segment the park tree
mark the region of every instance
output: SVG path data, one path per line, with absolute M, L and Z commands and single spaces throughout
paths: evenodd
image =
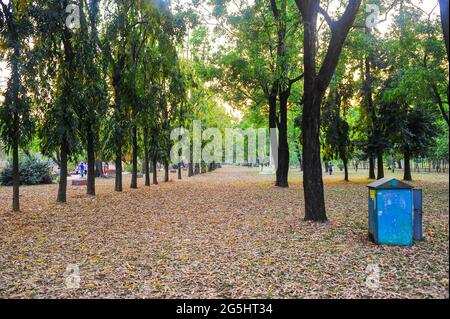
M 288 179 L 290 160 L 290 153 L 288 139 L 288 106 L 292 91 L 292 87 L 303 78 L 303 72 L 296 56 L 301 48 L 301 40 L 300 22 L 294 2 L 283 0 L 271 0 L 270 5 L 265 1 L 255 1 L 252 5 L 240 6 L 239 14 L 233 13 L 225 16 L 226 2 L 218 3 L 215 11 L 226 17 L 226 24 L 231 26 L 231 30 L 226 30 L 226 34 L 234 44 L 233 48 L 221 56 L 218 75 L 223 89 L 230 98 L 243 103 L 251 101 L 254 108 L 261 108 L 268 106 L 268 121 L 270 129 L 278 129 L 279 133 L 278 141 L 274 135 L 271 139 L 272 154 L 276 154 L 274 147 L 278 147 L 278 156 L 276 180 L 276 186 L 283 187 L 288 187 Z
M 153 157 L 151 155 L 151 150 L 150 135 L 155 125 L 157 124 L 155 120 L 156 116 L 156 92 L 155 85 L 151 79 L 155 77 L 157 66 L 156 60 L 157 52 L 155 45 L 155 41 L 151 40 L 145 47 L 142 59 L 142 81 L 141 109 L 141 113 L 138 120 L 139 121 L 139 125 L 142 129 L 142 143 L 145 186 L 150 186 L 151 184 L 150 173 L 151 175 L 150 164 Z M 155 173 L 153 176 L 156 182 L 157 175 Z
M 399 151 L 404 155 L 404 180 L 408 181 L 412 181 L 411 166 L 411 159 L 415 157 L 426 157 L 430 155 L 430 151 L 435 142 L 434 138 L 438 133 L 435 118 L 431 113 L 427 113 L 426 109 L 416 106 L 404 109 L 403 122 L 399 127 L 398 142 Z
M 133 101 L 134 93 L 133 95 L 134 87 L 131 79 L 133 57 L 131 56 L 133 52 L 131 34 L 139 29 L 138 16 L 135 11 L 136 9 L 134 1 L 126 0 L 111 0 L 107 2 L 111 11 L 108 15 L 105 22 L 106 26 L 105 31 L 101 38 L 97 42 L 103 53 L 108 65 L 108 74 L 113 93 L 113 102 L 112 111 L 108 118 L 103 130 L 104 134 L 103 140 L 106 150 L 113 154 L 115 161 L 116 170 L 115 181 L 115 191 L 120 192 L 123 190 L 123 167 L 122 162 L 128 146 L 127 138 L 130 116 L 130 105 Z
M 32 138 L 33 132 L 33 122 L 31 114 L 31 102 L 27 87 L 27 81 L 31 80 L 29 76 L 33 74 L 30 68 L 35 62 L 30 54 L 30 45 L 29 38 L 34 30 L 30 15 L 29 1 L 21 0 L 23 1 L 0 1 L 0 53 L 3 59 L 5 57 L 10 69 L 10 74 L 7 84 L 4 99 L 0 101 L 0 129 L 1 139 L 6 149 L 12 151 L 13 162 L 12 169 L 13 198 L 12 207 L 13 211 L 20 211 L 20 199 L 19 188 L 20 184 L 19 167 L 19 147 L 25 147 Z
M 81 112 L 79 108 L 83 104 L 81 92 L 82 92 L 79 63 L 82 58 L 79 39 L 82 35 L 79 30 L 66 23 L 67 16 L 66 11 L 69 1 L 37 1 L 34 16 L 37 27 L 34 39 L 34 53 L 42 58 L 39 68 L 39 88 L 35 93 L 40 110 L 43 117 L 39 127 L 39 133 L 41 140 L 43 153 L 56 159 L 60 167 L 60 174 L 57 201 L 63 203 L 67 202 L 67 189 L 68 167 L 69 158 L 74 156 L 80 151 L 80 116 Z
M 427 157 L 435 144 L 435 138 L 437 135 L 438 128 L 436 124 L 436 118 L 432 111 L 431 105 L 410 105 L 416 101 L 408 101 L 407 97 L 402 95 L 402 91 L 398 90 L 395 81 L 389 81 L 388 86 L 383 94 L 383 104 L 385 105 L 383 114 L 384 122 L 388 128 L 386 134 L 391 146 L 396 149 L 403 155 L 404 161 L 404 180 L 408 181 L 412 181 L 411 166 L 411 159 L 414 157 Z
M 304 174 L 305 216 L 306 220 L 323 222 L 327 220 L 324 196 L 324 189 L 322 177 L 322 169 L 320 151 L 320 112 L 323 98 L 339 61 L 339 57 L 346 38 L 352 26 L 358 12 L 361 2 L 360 0 L 350 0 L 341 17 L 337 20 L 333 20 L 329 14 L 320 6 L 320 2 L 316 0 L 295 1 L 303 19 L 304 31 L 304 40 L 303 44 L 304 54 L 304 90 L 302 123 Z M 326 53 L 319 71 L 317 71 L 317 22 L 319 12 L 323 15 L 331 31 L 331 36 Z
M 81 88 L 82 87 L 80 104 L 78 108 L 78 116 L 80 119 L 80 138 L 86 150 L 88 171 L 87 178 L 87 195 L 96 195 L 95 182 L 96 177 L 102 170 L 102 166 L 96 168 L 96 164 L 100 148 L 99 131 L 101 123 L 101 118 L 105 115 L 108 104 L 108 89 L 106 81 L 106 66 L 103 54 L 97 44 L 98 34 L 97 28 L 100 22 L 100 0 L 95 0 L 89 1 L 85 7 L 85 2 L 81 0 L 78 2 L 80 17 L 80 31 L 82 35 L 78 38 L 79 44 L 79 51 L 80 57 L 78 61 L 78 70 L 80 73 Z
M 137 28 L 132 28 L 129 37 L 129 53 L 127 57 L 129 61 L 128 66 L 125 71 L 125 77 L 126 89 L 125 91 L 127 103 L 129 104 L 130 112 L 131 131 L 130 132 L 131 139 L 130 143 L 132 148 L 132 175 L 130 188 L 137 189 L 138 185 L 138 171 L 139 139 L 138 130 L 139 118 L 141 117 L 144 106 L 145 99 L 143 99 L 144 95 L 145 86 L 142 67 L 145 48 L 151 40 L 151 32 L 150 27 L 154 22 L 154 12 L 153 7 L 144 3 L 137 3 L 132 11 L 133 23 L 137 24 Z
M 353 85 L 342 82 L 338 84 L 332 83 L 329 94 L 324 105 L 322 116 L 322 126 L 324 133 L 324 138 L 325 142 L 324 149 L 324 156 L 328 159 L 339 159 L 342 161 L 345 175 L 344 177 L 345 181 L 349 181 L 349 173 L 348 164 L 351 157 L 351 153 L 353 149 L 353 145 L 350 139 L 351 137 L 351 128 L 346 118 L 349 107 L 349 101 L 353 94 L 351 89 Z
M 427 12 L 421 8 L 416 6 L 413 2 L 406 1 L 402 2 L 398 12 L 394 16 L 394 23 L 391 31 L 388 35 L 387 40 L 390 50 L 389 54 L 390 58 L 389 64 L 402 71 L 402 81 L 398 82 L 399 88 L 405 92 L 411 98 L 415 97 L 419 99 L 424 103 L 431 99 L 437 107 L 443 119 L 449 124 L 448 105 L 448 89 L 449 85 L 448 76 L 448 58 L 446 55 L 445 47 L 442 43 L 441 36 L 442 31 L 441 26 L 441 22 L 435 18 L 436 7 Z

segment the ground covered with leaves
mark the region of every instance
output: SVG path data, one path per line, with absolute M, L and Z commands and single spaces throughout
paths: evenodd
M 326 199 L 330 223 L 318 224 L 303 221 L 303 201 L 301 177 L 297 172 L 291 175 L 291 189 L 280 189 L 273 186 L 273 176 L 260 176 L 258 169 L 224 168 L 213 173 L 145 188 L 141 179 L 139 190 L 126 189 L 122 194 L 112 192 L 114 180 L 98 180 L 98 197 L 87 197 L 83 188 L 69 187 L 69 202 L 66 206 L 54 203 L 58 185 L 25 187 L 21 189 L 22 213 L 9 213 L 11 188 L 0 186 L 0 298 L 292 298 L 448 298 L 449 266 L 449 190 L 448 175 L 418 175 L 414 185 L 424 189 L 424 218 L 425 240 L 412 247 L 380 247 L 368 241 L 367 230 L 367 172 L 361 172 L 349 183 L 342 182 L 342 176 L 326 177 Z M 79 267 L 80 289 L 68 289 L 68 265 Z M 379 287 L 366 284 L 371 265 L 380 267 Z

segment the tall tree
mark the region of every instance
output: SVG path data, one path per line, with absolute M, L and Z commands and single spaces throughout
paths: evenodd
M 239 6 L 238 15 L 234 12 L 226 15 L 226 28 L 221 23 L 221 28 L 226 30 L 226 34 L 233 43 L 233 48 L 221 56 L 219 67 L 223 69 L 216 73 L 225 96 L 236 104 L 252 102 L 252 108 L 257 109 L 268 117 L 268 123 L 270 129 L 279 131 L 278 139 L 272 135 L 271 142 L 272 154 L 279 154 L 275 165 L 277 170 L 276 179 L 276 186 L 283 187 L 289 187 L 288 179 L 290 160 L 290 153 L 288 139 L 288 107 L 293 85 L 303 79 L 301 68 L 297 58 L 301 45 L 300 18 L 295 14 L 297 10 L 293 2 L 284 0 L 271 0 L 270 4 L 266 1 L 256 1 L 250 4 L 244 1 Z M 216 11 L 222 13 L 227 11 L 226 3 L 233 1 L 216 2 Z
M 303 79 L 303 74 L 294 79 L 289 79 L 289 71 L 292 67 L 289 63 L 289 50 L 286 38 L 288 35 L 288 22 L 290 19 L 288 16 L 288 8 L 286 0 L 281 0 L 279 8 L 276 0 L 271 0 L 271 6 L 277 27 L 277 58 L 276 83 L 274 87 L 276 88 L 279 101 L 279 116 L 277 125 L 279 130 L 278 155 L 277 175 L 276 186 L 283 187 L 289 187 L 288 180 L 290 161 L 290 154 L 288 140 L 288 104 L 293 84 Z M 270 114 L 273 116 L 273 104 Z M 269 128 L 276 128 L 271 126 Z
M 345 117 L 348 106 L 348 102 L 354 93 L 350 91 L 347 92 L 347 87 L 351 87 L 351 85 L 344 85 L 343 83 L 333 84 L 330 89 L 329 95 L 325 103 L 322 118 L 323 128 L 325 135 L 325 139 L 324 156 L 331 160 L 336 158 L 341 160 L 343 164 L 345 177 L 344 176 L 345 181 L 349 181 L 349 175 L 348 164 L 350 159 L 352 148 L 352 144 L 350 138 L 351 128 Z
M 95 180 L 98 173 L 102 174 L 102 165 L 96 169 L 96 158 L 98 153 L 99 143 L 99 137 L 98 133 L 100 126 L 100 119 L 104 116 L 107 106 L 107 100 L 106 67 L 102 53 L 97 45 L 97 27 L 99 23 L 99 0 L 95 0 L 89 1 L 86 7 L 83 0 L 79 0 L 78 4 L 80 11 L 80 26 L 81 36 L 78 37 L 80 54 L 78 60 L 81 84 L 83 90 L 80 92 L 82 97 L 79 107 L 79 115 L 81 127 L 81 138 L 86 146 L 88 171 L 87 178 L 87 195 L 96 195 Z
M 0 1 L 0 41 L 2 48 L 1 55 L 5 54 L 10 68 L 11 74 L 7 84 L 4 101 L 0 101 L 0 128 L 1 138 L 8 151 L 12 149 L 13 161 L 13 172 L 12 176 L 13 192 L 13 198 L 12 207 L 13 211 L 20 211 L 20 199 L 19 188 L 20 184 L 19 167 L 19 147 L 24 146 L 28 143 L 32 136 L 33 130 L 33 123 L 31 117 L 31 102 L 27 92 L 25 80 L 30 75 L 27 66 L 27 54 L 30 50 L 28 38 L 33 31 L 33 26 L 30 20 L 30 15 L 27 1 L 24 0 L 20 1 Z
M 129 104 L 126 95 L 130 93 L 127 86 L 128 83 L 125 75 L 129 73 L 130 38 L 130 34 L 137 25 L 132 20 L 135 16 L 132 12 L 135 5 L 133 0 L 111 0 L 107 2 L 112 9 L 106 22 L 106 31 L 101 42 L 97 41 L 101 48 L 109 66 L 109 71 L 108 73 L 113 91 L 113 111 L 109 119 L 106 130 L 108 133 L 105 137 L 104 143 L 108 145 L 114 155 L 116 168 L 115 177 L 115 192 L 123 192 L 123 165 L 124 155 L 127 148 L 127 132 L 129 124 Z
M 325 92 L 336 69 L 345 40 L 355 19 L 362 0 L 350 0 L 342 16 L 337 20 L 333 20 L 325 10 L 321 8 L 319 0 L 296 0 L 297 7 L 303 19 L 304 29 L 304 91 L 302 124 L 303 144 L 304 178 L 305 210 L 305 220 L 325 222 L 327 218 L 325 205 L 320 152 L 320 110 Z M 328 44 L 327 52 L 319 72 L 317 72 L 317 21 L 319 12 L 323 15 L 331 30 L 331 38 Z
M 79 133 L 80 126 L 79 107 L 82 102 L 80 94 L 81 90 L 78 64 L 80 51 L 76 40 L 80 33 L 72 29 L 66 22 L 66 9 L 69 4 L 67 0 L 61 1 L 57 0 L 47 1 L 36 1 L 35 17 L 38 28 L 34 40 L 36 53 L 44 57 L 39 68 L 41 72 L 39 76 L 40 86 L 36 93 L 39 97 L 40 110 L 44 116 L 39 130 L 42 143 L 43 154 L 54 157 L 55 152 L 60 166 L 60 174 L 57 201 L 63 203 L 67 202 L 67 190 L 68 164 L 69 158 L 78 152 L 80 145 Z

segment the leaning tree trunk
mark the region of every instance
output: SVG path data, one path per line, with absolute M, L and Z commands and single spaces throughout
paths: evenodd
M 412 181 L 412 177 L 410 163 L 410 154 L 407 152 L 405 152 L 404 155 L 404 162 L 405 160 L 404 169 L 404 180 L 407 181 Z
M 441 22 L 443 31 L 445 46 L 446 44 L 447 57 L 447 61 L 450 62 L 450 58 L 449 37 L 449 0 L 439 0 L 441 17 Z M 447 122 L 448 125 L 449 123 L 449 118 L 442 105 L 440 105 L 441 111 L 443 114 Z M 447 105 L 450 100 L 450 82 L 447 86 Z
M 133 136 L 132 138 L 133 140 L 133 144 L 132 149 L 133 147 L 132 153 L 133 151 L 132 159 L 133 163 L 132 174 L 131 185 L 131 189 L 137 189 L 138 187 L 137 182 L 138 184 L 138 177 L 137 179 L 138 169 L 138 153 L 137 128 L 136 124 L 133 124 L 132 132 Z
M 384 166 L 383 155 L 382 153 L 378 155 L 377 162 L 377 178 L 378 180 L 383 178 L 385 177 L 384 172 Z
M 439 0 L 440 7 L 441 19 L 442 27 L 444 36 L 444 40 L 446 47 L 448 57 L 449 59 L 449 0 Z
M 96 178 L 95 173 L 96 167 L 95 152 L 94 138 L 93 134 L 91 130 L 91 126 L 89 125 L 87 129 L 88 130 L 87 135 L 87 153 L 88 165 L 87 188 L 87 194 L 93 196 L 95 196 L 96 192 L 95 185 L 95 180 Z
M 19 149 L 18 142 L 14 140 L 13 147 L 13 170 L 12 174 L 13 190 L 13 206 L 12 208 L 14 212 L 18 212 L 20 209 L 20 183 L 19 162 Z
M 60 150 L 60 177 L 59 184 L 57 201 L 60 203 L 66 203 L 67 201 L 67 189 L 68 167 L 68 148 L 65 139 L 62 142 Z

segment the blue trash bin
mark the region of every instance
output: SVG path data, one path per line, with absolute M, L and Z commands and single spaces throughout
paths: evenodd
M 385 178 L 368 185 L 369 191 L 369 231 L 370 237 L 376 244 L 383 245 L 412 245 L 414 241 L 414 234 L 413 230 L 414 222 L 413 187 L 412 186 L 393 178 Z

